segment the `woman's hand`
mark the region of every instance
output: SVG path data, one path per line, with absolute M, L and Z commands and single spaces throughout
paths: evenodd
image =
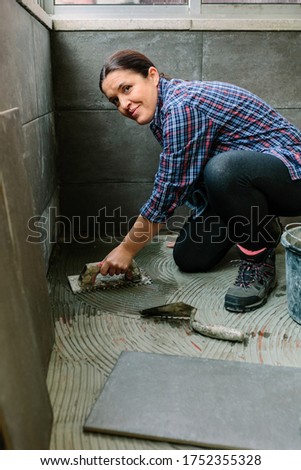
M 100 272 L 103 276 L 108 274 L 112 276 L 122 274 L 127 272 L 132 262 L 133 256 L 125 247 L 124 244 L 120 244 L 120 245 L 111 251 L 102 262 L 99 263 L 100 268 Z
M 111 251 L 102 262 L 99 263 L 100 271 L 102 275 L 116 275 L 126 273 L 129 269 L 133 259 L 136 255 L 159 231 L 161 227 L 161 224 L 151 222 L 139 215 L 133 226 L 125 237 L 121 244 Z

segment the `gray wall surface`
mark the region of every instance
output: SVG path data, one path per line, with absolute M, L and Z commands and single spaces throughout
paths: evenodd
M 119 214 L 117 208 L 121 206 L 121 214 L 130 218 L 139 214 L 139 209 L 151 192 L 154 175 L 156 171 L 160 149 L 147 126 L 140 127 L 136 123 L 122 117 L 102 95 L 98 88 L 99 71 L 106 57 L 117 50 L 128 48 L 139 50 L 149 56 L 161 71 L 179 78 L 228 81 L 246 88 L 262 97 L 301 129 L 301 32 L 222 32 L 180 31 L 98 32 L 65 32 L 53 32 L 52 40 L 57 133 L 59 149 L 59 166 L 61 185 L 61 206 L 63 214 L 70 218 L 79 217 L 83 229 L 88 223 L 88 217 L 95 217 L 104 206 L 108 217 Z
M 0 278 L 0 413 L 0 433 L 7 449 L 47 449 L 49 444 L 52 416 L 52 411 L 46 384 L 46 374 L 53 341 L 53 325 L 50 313 L 48 292 L 45 277 L 45 268 L 39 244 L 28 243 L 24 234 L 27 221 L 33 210 L 31 194 L 28 190 L 28 180 L 26 170 L 22 160 L 24 149 L 24 138 L 20 118 L 19 108 L 0 113 L 0 143 L 1 147 L 0 160 L 0 251 L 1 255 Z M 23 196 L 17 199 L 16 194 Z
M 56 152 L 54 118 L 54 104 L 53 100 L 50 43 L 50 32 L 14 0 L 3 0 L 0 5 L 1 40 L 0 59 L 0 81 L 1 85 L 0 102 L 0 112 L 16 107 L 20 108 L 21 121 L 25 140 L 25 151 L 23 157 L 28 176 L 29 184 L 33 199 L 34 216 L 47 216 L 49 206 L 56 204 L 58 199 L 55 156 Z M 46 241 L 42 244 L 46 267 L 49 259 L 51 247 Z
M 50 44 L 50 32 L 14 0 L 3 0 L 0 4 L 0 81 L 1 85 L 0 102 L 0 188 L 1 226 L 0 241 L 2 262 L 0 268 L 0 316 L 1 320 L 0 363 L 0 446 L 11 449 L 44 449 L 48 447 L 52 420 L 52 412 L 46 385 L 46 375 L 54 338 L 54 330 L 51 316 L 46 276 L 50 248 L 49 244 L 28 243 L 27 238 L 29 231 L 26 226 L 32 217 L 47 214 L 49 205 L 57 199 L 55 156 L 54 114 L 52 88 Z

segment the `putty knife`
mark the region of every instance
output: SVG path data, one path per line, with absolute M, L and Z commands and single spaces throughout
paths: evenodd
M 178 303 L 173 303 L 145 309 L 140 312 L 143 317 L 180 318 L 190 318 L 190 327 L 201 334 L 212 338 L 225 340 L 239 342 L 246 342 L 248 338 L 247 334 L 239 330 L 221 325 L 208 325 L 202 324 L 198 321 L 195 318 L 197 312 L 196 308 L 182 302 L 176 302 Z

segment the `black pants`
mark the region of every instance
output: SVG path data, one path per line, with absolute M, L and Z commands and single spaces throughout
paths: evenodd
M 282 161 L 272 155 L 248 151 L 230 151 L 218 155 L 209 160 L 205 168 L 204 177 L 209 202 L 208 206 L 202 215 L 195 219 L 189 218 L 181 230 L 174 249 L 174 260 L 180 269 L 187 272 L 196 272 L 205 271 L 217 264 L 234 244 L 238 244 L 250 250 L 257 250 L 267 246 L 274 241 L 269 238 L 269 226 L 274 216 L 296 216 L 301 215 L 301 180 L 291 180 L 288 170 Z

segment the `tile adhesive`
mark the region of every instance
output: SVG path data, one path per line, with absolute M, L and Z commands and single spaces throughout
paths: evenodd
M 48 386 L 54 412 L 54 422 L 51 443 L 51 449 L 163 449 L 186 448 L 178 445 L 133 438 L 119 437 L 83 432 L 83 424 L 122 351 L 133 351 L 239 361 L 274 365 L 301 366 L 301 340 L 300 327 L 291 318 L 288 312 L 285 288 L 285 272 L 284 249 L 277 247 L 277 266 L 278 286 L 272 293 L 266 305 L 255 311 L 243 314 L 237 314 L 226 311 L 223 306 L 225 291 L 234 282 L 238 268 L 230 262 L 237 258 L 236 250 L 231 250 L 218 266 L 206 273 L 193 274 L 180 272 L 173 261 L 172 250 L 167 245 L 167 236 L 161 235 L 141 251 L 135 259 L 139 265 L 151 279 L 151 284 L 133 287 L 75 294 L 71 290 L 67 276 L 79 273 L 85 263 L 102 259 L 112 248 L 111 244 L 100 242 L 80 245 L 60 244 L 54 255 L 48 276 L 53 316 L 55 321 L 56 339 L 48 374 Z M 206 337 L 191 329 L 188 319 L 143 318 L 139 311 L 173 302 L 183 302 L 197 308 L 196 319 L 203 324 L 216 324 L 245 331 L 249 336 L 248 343 L 223 341 Z M 201 398 L 196 392 L 196 401 Z

